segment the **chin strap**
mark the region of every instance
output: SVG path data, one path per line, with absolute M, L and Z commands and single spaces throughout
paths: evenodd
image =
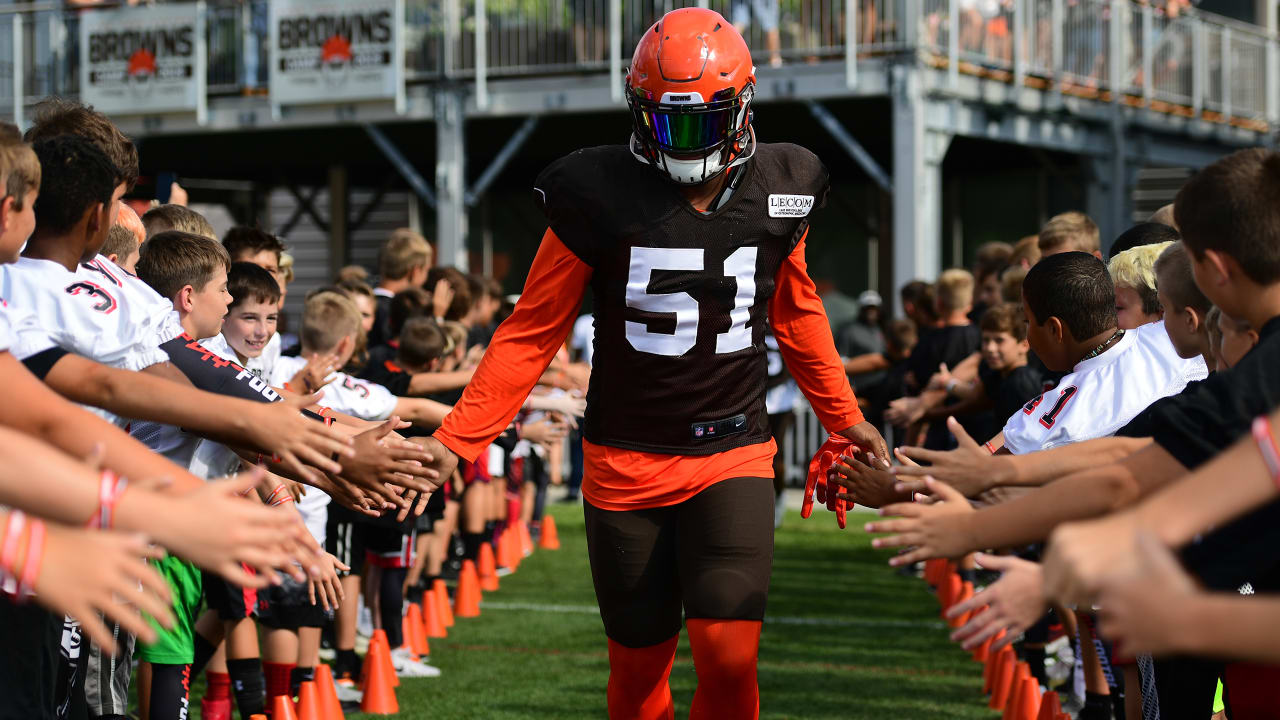
M 753 126 L 748 125 L 746 147 L 730 162 L 723 164 L 718 161 L 713 166 L 709 161 L 710 155 L 697 160 L 680 160 L 660 152 L 656 153 L 657 158 L 651 159 L 645 155 L 643 145 L 633 132 L 629 139 L 629 149 L 636 160 L 659 170 L 675 183 L 682 185 L 697 185 L 707 182 L 721 173 L 744 164 L 754 156 L 757 144 Z M 688 169 L 688 174 L 677 172 L 675 168 Z M 695 173 L 695 169 L 700 168 L 700 172 Z

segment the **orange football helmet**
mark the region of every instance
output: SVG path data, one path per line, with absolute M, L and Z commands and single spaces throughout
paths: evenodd
M 637 158 L 656 167 L 678 184 L 699 184 L 750 158 L 755 146 L 750 106 L 755 90 L 755 71 L 749 49 L 739 32 L 717 12 L 703 8 L 684 8 L 667 13 L 646 32 L 638 44 L 626 76 L 626 96 L 633 118 L 631 149 Z

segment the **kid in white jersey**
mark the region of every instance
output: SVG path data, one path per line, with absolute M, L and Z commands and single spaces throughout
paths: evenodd
M 1113 285 L 1102 262 L 1085 253 L 1064 253 L 1045 258 L 1029 271 L 1023 288 L 1030 346 L 1050 370 L 1070 371 L 1055 388 L 1034 399 L 1006 422 L 1003 444 L 1008 452 L 1021 454 L 1112 434 L 1155 400 L 1180 392 L 1189 381 L 1203 379 L 1208 371 L 1201 357 L 1186 359 L 1179 356 L 1160 321 L 1126 331 L 1117 327 Z

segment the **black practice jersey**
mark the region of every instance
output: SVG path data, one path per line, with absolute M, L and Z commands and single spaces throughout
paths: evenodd
M 593 268 L 595 340 L 584 435 L 591 443 L 664 454 L 703 455 L 770 440 L 764 404 L 766 369 L 764 338 L 777 270 L 806 232 L 810 212 L 823 206 L 828 187 L 828 172 L 813 153 L 791 144 L 759 144 L 732 196 L 713 213 L 695 211 L 668 179 L 636 160 L 625 146 L 605 146 L 577 151 L 551 164 L 537 179 L 534 195 L 551 228 L 570 251 Z

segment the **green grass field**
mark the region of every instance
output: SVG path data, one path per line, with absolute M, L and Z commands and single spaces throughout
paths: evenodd
M 873 550 L 860 527 L 867 516 L 851 517 L 848 531 L 837 530 L 832 514 L 820 513 L 806 521 L 791 511 L 777 537 L 769 610 L 763 631 L 759 674 L 762 718 L 922 719 L 931 718 L 992 718 L 981 696 L 981 666 L 948 641 L 933 598 L 921 580 L 900 577 L 885 565 L 887 553 Z M 502 579 L 500 591 L 487 595 L 481 618 L 459 620 L 446 639 L 433 641 L 431 662 L 445 671 L 441 679 L 404 679 L 398 691 L 402 717 L 427 719 L 604 718 L 608 670 L 605 635 L 594 601 L 579 506 L 553 507 L 562 543 L 560 551 L 538 551 L 513 575 Z M 696 677 L 687 641 L 682 640 L 671 679 L 678 717 L 687 717 Z

